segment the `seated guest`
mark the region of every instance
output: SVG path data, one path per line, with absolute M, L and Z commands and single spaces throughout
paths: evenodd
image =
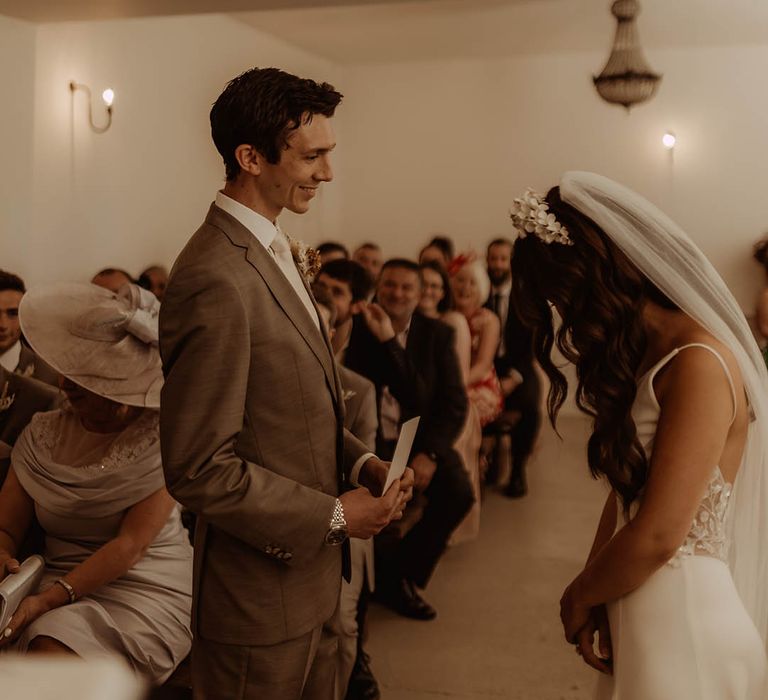
M 21 300 L 26 290 L 23 280 L 14 274 L 0 270 L 0 366 L 9 371 L 28 377 L 32 377 L 48 384 L 58 387 L 59 376 L 56 372 L 36 355 L 29 347 L 22 342 L 22 335 L 18 317 L 18 311 Z
M 375 689 L 378 698 L 378 686 L 369 666 L 370 660 L 363 648 L 363 630 L 367 607 L 366 600 L 373 582 L 373 541 L 350 537 L 351 563 L 351 576 L 349 582 L 342 580 L 339 608 L 338 651 L 336 681 L 336 700 L 368 698 Z M 371 450 L 375 449 L 377 426 L 376 393 L 373 384 L 367 379 L 343 366 L 337 365 L 342 386 L 345 411 L 344 426 Z M 334 334 L 337 312 L 333 298 L 327 289 L 314 283 L 313 293 L 317 302 L 320 316 L 332 340 Z
M 346 247 L 340 243 L 329 241 L 318 245 L 316 250 L 320 258 L 320 264 L 323 265 L 333 260 L 344 259 L 349 259 L 349 253 Z
M 332 347 L 337 361 L 343 364 L 344 356 L 352 329 L 353 317 L 367 298 L 373 286 L 371 278 L 361 265 L 353 261 L 347 260 L 332 260 L 321 268 L 315 279 L 315 286 L 321 288 L 329 293 L 336 309 L 336 319 L 334 327 L 334 333 L 331 339 Z
M 162 302 L 168 280 L 168 271 L 164 266 L 157 265 L 146 268 L 139 276 L 138 281 L 139 286 L 152 292 L 160 302 Z
M 505 410 L 520 412 L 520 418 L 511 429 L 511 474 L 509 482 L 505 489 L 505 495 L 514 498 L 523 496 L 527 492 L 526 475 L 526 465 L 533 449 L 541 419 L 541 383 L 534 364 L 532 332 L 521 323 L 515 312 L 511 297 L 512 286 L 511 263 L 512 241 L 503 239 L 496 239 L 489 244 L 486 259 L 488 272 L 492 285 L 491 294 L 486 305 L 499 317 L 502 332 L 495 360 L 496 371 L 501 384 Z
M 431 261 L 435 261 L 444 268 L 447 269 L 454 257 L 454 245 L 450 238 L 439 235 L 432 238 L 428 244 L 420 251 L 418 258 L 419 264 Z
M 135 283 L 130 274 L 124 270 L 116 268 L 105 268 L 97 273 L 91 280 L 91 283 L 109 290 L 116 293 L 125 283 Z
M 424 620 L 434 619 L 437 611 L 422 598 L 417 589 L 426 587 L 453 531 L 472 506 L 474 499 L 469 478 L 453 445 L 465 424 L 467 400 L 454 344 L 453 330 L 440 321 L 415 313 L 421 296 L 421 282 L 418 265 L 406 259 L 393 259 L 384 264 L 377 286 L 378 304 L 366 304 L 355 318 L 344 365 L 370 379 L 376 385 L 379 414 L 377 453 L 386 459 L 392 456 L 401 423 L 415 416 L 422 416 L 411 454 L 409 466 L 415 471 L 415 488 L 425 494 L 427 502 L 422 518 L 400 541 L 380 536 L 375 541 L 377 569 L 377 598 L 403 615 Z
M 157 684 L 167 678 L 191 647 L 190 621 L 192 552 L 179 518 L 179 508 L 166 491 L 160 456 L 158 412 L 162 373 L 157 344 L 157 299 L 135 286 L 125 287 L 119 296 L 89 284 L 62 284 L 28 293 L 19 308 L 22 327 L 32 347 L 61 373 L 68 404 L 60 409 L 36 415 L 15 443 L 9 473 L 0 492 L 0 577 L 19 568 L 16 552 L 35 511 L 46 534 L 44 578 L 38 591 L 23 600 L 6 629 L 0 632 L 0 647 L 11 646 L 19 652 L 71 653 L 87 659 L 108 654 L 121 656 L 138 672 Z
M 449 270 L 451 274 L 451 286 L 456 309 L 464 315 L 468 322 L 471 336 L 471 353 L 470 368 L 467 380 L 467 392 L 471 403 L 476 407 L 482 427 L 489 424 L 500 415 L 503 405 L 503 398 L 500 384 L 495 371 L 494 361 L 500 338 L 500 325 L 498 317 L 483 305 L 487 300 L 490 289 L 490 282 L 486 271 L 481 262 L 472 255 L 461 255 L 454 259 Z
M 360 245 L 353 253 L 352 259 L 366 269 L 371 278 L 375 282 L 378 278 L 383 262 L 383 257 L 381 249 L 376 243 L 367 242 Z
M 418 309 L 426 317 L 439 319 L 454 329 L 455 348 L 460 365 L 465 386 L 468 380 L 471 362 L 471 336 L 468 323 L 464 315 L 454 310 L 449 278 L 445 269 L 435 261 L 429 261 L 420 265 L 422 293 Z M 479 534 L 480 520 L 480 468 L 479 463 L 482 432 L 478 411 L 470 400 L 464 428 L 454 444 L 471 481 L 475 498 L 475 503 L 460 525 L 456 529 L 451 537 L 450 544 L 457 544 L 474 538 Z

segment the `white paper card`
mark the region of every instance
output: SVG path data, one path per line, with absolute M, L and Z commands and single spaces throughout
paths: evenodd
M 407 466 L 412 445 L 419 425 L 420 417 L 418 416 L 409 420 L 402 424 L 392 460 L 389 469 L 383 493 L 387 492 L 392 483 L 403 475 Z

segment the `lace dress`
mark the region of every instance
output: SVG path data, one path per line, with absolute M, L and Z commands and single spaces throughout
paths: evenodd
M 671 559 L 634 591 L 608 605 L 613 650 L 614 672 L 612 677 L 601 675 L 596 694 L 597 700 L 756 700 L 766 698 L 766 658 L 763 644 L 736 591 L 727 562 L 729 542 L 726 533 L 725 520 L 731 489 L 716 466 L 686 539 Z M 633 412 L 639 438 L 647 454 L 651 455 L 660 409 L 652 385 L 655 374 L 683 348 L 678 348 L 661 360 L 640 380 Z M 715 354 L 723 365 L 733 388 L 728 368 L 718 353 L 708 346 L 699 345 Z M 630 518 L 638 511 L 635 503 L 630 510 Z
M 12 453 L 12 466 L 23 488 L 34 501 L 36 515 L 46 534 L 44 557 L 46 568 L 41 591 L 81 563 L 117 534 L 126 510 L 165 485 L 161 464 L 157 411 L 147 411 L 122 432 L 108 435 L 86 431 L 72 412 L 59 410 L 36 415 L 21 435 Z M 121 656 L 139 673 L 157 683 L 162 682 L 188 653 L 191 645 L 190 621 L 192 568 L 192 551 L 182 525 L 176 508 L 140 560 L 123 575 L 73 603 L 47 612 L 31 624 L 22 634 L 15 647 L 23 653 L 35 636 L 48 636 L 60 641 L 85 659 L 108 654 Z

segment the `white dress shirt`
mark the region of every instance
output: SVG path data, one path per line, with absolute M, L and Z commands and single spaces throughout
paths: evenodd
M 215 205 L 227 212 L 245 226 L 273 257 L 283 274 L 291 285 L 318 329 L 320 329 L 320 322 L 314 305 L 293 259 L 287 238 L 277 225 L 248 207 L 218 191 L 216 197 Z
M 9 372 L 15 372 L 20 360 L 21 348 L 21 344 L 19 340 L 0 356 L 0 365 Z

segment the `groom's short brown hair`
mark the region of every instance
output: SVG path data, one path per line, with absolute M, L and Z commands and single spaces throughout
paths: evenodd
M 271 163 L 279 163 L 281 152 L 286 146 L 287 134 L 304 123 L 309 123 L 315 113 L 331 118 L 343 96 L 329 84 L 301 78 L 276 68 L 252 68 L 230 81 L 211 109 L 210 119 L 213 142 L 224 160 L 227 181 L 234 180 L 241 170 L 235 156 L 235 149 L 242 144 L 251 145 Z

